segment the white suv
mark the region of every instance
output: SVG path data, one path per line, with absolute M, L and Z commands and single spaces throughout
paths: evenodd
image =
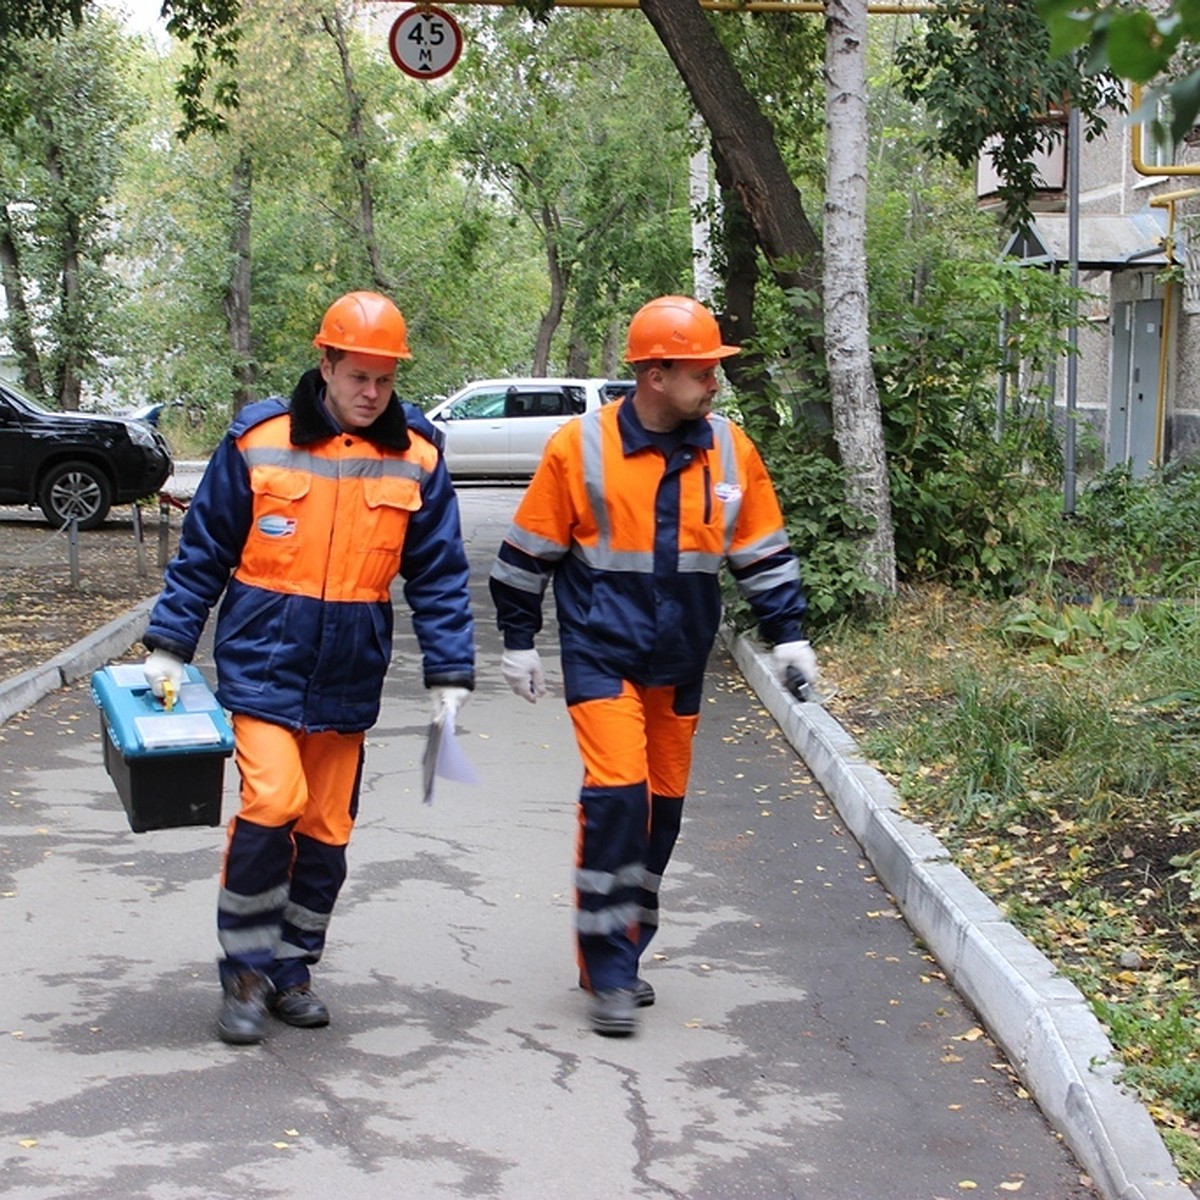
M 453 479 L 528 478 L 534 473 L 550 435 L 573 416 L 599 407 L 621 393 L 611 380 L 600 378 L 579 378 L 529 377 L 474 381 L 431 409 L 427 414 L 446 435 L 446 462 Z

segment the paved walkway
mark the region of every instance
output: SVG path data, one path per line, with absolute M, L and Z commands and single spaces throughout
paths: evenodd
M 1186 1197 L 1143 1110 L 1120 1097 L 1106 1074 L 1084 1078 L 1056 1027 L 1082 1018 L 1063 988 L 1038 976 L 1019 939 L 982 902 L 964 912 L 961 886 L 931 840 L 890 813 L 886 788 L 825 713 L 787 701 L 746 642 L 713 656 L 683 837 L 663 891 L 664 924 L 646 973 L 660 994 L 636 1039 L 604 1040 L 588 1031 L 571 950 L 571 873 L 579 767 L 547 638 L 552 696 L 532 707 L 504 687 L 484 578 L 519 492 L 481 487 L 461 491 L 479 617 L 480 687 L 462 714 L 461 740 L 483 781 L 475 786 L 441 783 L 433 807 L 420 804 L 420 757 L 427 714 L 405 616 L 380 722 L 370 736 L 359 826 L 319 985 L 335 1014 L 328 1030 L 276 1029 L 263 1047 L 230 1048 L 215 1041 L 215 887 L 223 835 L 210 827 L 132 835 L 102 765 L 98 721 L 85 684 L 89 657 L 119 655 L 142 628 L 108 629 L 23 693 L 28 708 L 0 727 L 5 802 L 0 807 L 0 886 L 6 958 L 0 1001 L 0 1191 L 15 1198 L 478 1197 L 571 1200 L 644 1197 L 936 1200 L 964 1195 L 1069 1200 L 1095 1195 L 1151 1197 Z M 1004 1040 L 1027 1082 L 1023 1085 L 956 985 Z M 1031 1086 L 1076 1150 L 1074 1156 L 1027 1095 Z M 233 811 L 235 775 L 227 769 L 225 815 Z

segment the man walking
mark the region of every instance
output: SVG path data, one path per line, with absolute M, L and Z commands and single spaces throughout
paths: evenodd
M 793 667 L 815 683 L 816 657 L 801 632 L 804 598 L 773 486 L 756 447 L 738 427 L 711 412 L 719 362 L 739 348 L 722 344 L 716 319 L 691 297 L 664 296 L 646 304 L 629 323 L 626 358 L 637 375 L 633 395 L 571 421 L 553 436 L 495 561 L 489 582 L 505 647 L 501 670 L 513 691 L 532 703 L 546 692 L 535 641 L 542 624 L 542 596 L 553 575 L 567 705 L 584 765 L 576 878 L 577 941 L 581 983 L 588 993 L 591 1025 L 600 1034 L 622 1036 L 636 1032 L 638 1009 L 654 1004 L 654 988 L 639 975 L 639 961 L 657 928 L 659 886 L 679 831 L 704 673 L 722 614 L 718 571 L 725 561 L 754 611 L 781 675 Z
M 183 663 L 191 660 L 211 608 L 224 593 L 214 637 L 219 699 L 233 715 L 241 807 L 230 823 L 217 911 L 223 1003 L 216 1028 L 222 1041 L 255 1044 L 266 1036 L 268 1011 L 293 1026 L 328 1025 L 329 1009 L 311 988 L 310 967 L 320 960 L 336 898 L 346 876 L 346 849 L 357 813 L 365 732 L 376 722 L 393 639 L 392 581 L 400 574 L 423 658 L 424 683 L 441 718 L 450 721 L 474 685 L 474 637 L 457 500 L 439 449 L 439 437 L 417 407 L 399 402 L 393 390 L 397 360 L 410 358 L 404 317 L 390 299 L 372 292 L 351 292 L 329 306 L 313 343 L 321 350 L 319 366 L 302 375 L 289 401 L 273 397 L 242 409 L 211 460 L 183 524 L 180 543 L 145 633 L 147 680 L 157 695 L 179 686 Z

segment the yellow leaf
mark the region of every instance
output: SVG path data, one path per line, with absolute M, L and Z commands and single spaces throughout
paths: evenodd
M 38 1143 L 37 1139 L 21 1139 L 18 1144 L 24 1148 L 30 1148 L 35 1147 Z
M 998 1184 L 1001 1191 L 1014 1192 L 1021 1190 L 1023 1186 L 1023 1181 L 1005 1181 Z
M 976 1182 L 968 1179 L 965 1179 L 958 1182 L 957 1186 L 963 1190 L 975 1190 L 978 1186 Z

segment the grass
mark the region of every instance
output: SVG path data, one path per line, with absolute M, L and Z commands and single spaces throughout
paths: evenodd
M 1145 1102 L 1186 1180 L 1200 1180 L 1200 1008 L 1198 1004 L 1200 889 L 1200 608 L 1190 601 L 1131 604 L 1101 599 L 1077 605 L 1030 599 L 990 603 L 931 586 L 906 593 L 884 620 L 865 626 L 844 624 L 823 638 L 819 649 L 826 681 L 838 689 L 829 706 L 896 788 L 907 813 L 936 832 L 966 873 L 1082 992 L 1106 1028 L 1123 1064 L 1123 1079 Z

